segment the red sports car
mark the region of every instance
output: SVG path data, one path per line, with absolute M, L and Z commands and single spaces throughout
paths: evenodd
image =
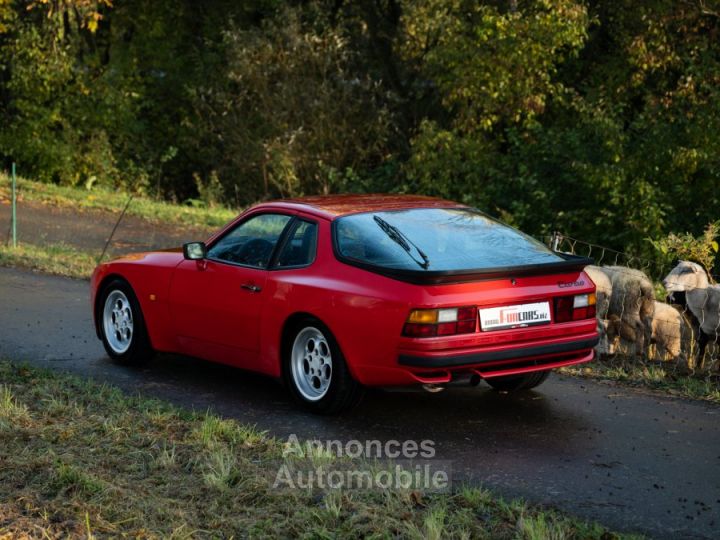
M 510 391 L 535 387 L 544 381 L 551 368 L 590 361 L 598 338 L 595 319 L 595 286 L 582 269 L 592 260 L 554 252 L 528 236 L 462 204 L 421 196 L 347 195 L 266 202 L 250 208 L 205 242 L 189 242 L 180 249 L 129 255 L 97 266 L 92 278 L 92 304 L 96 331 L 111 358 L 128 363 L 144 362 L 155 351 L 180 353 L 256 371 L 282 379 L 295 397 L 312 411 L 330 413 L 357 403 L 365 386 L 422 385 L 434 390 L 459 377 L 484 378 L 493 388 Z

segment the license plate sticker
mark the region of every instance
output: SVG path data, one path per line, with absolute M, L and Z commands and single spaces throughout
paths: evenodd
M 481 328 L 484 331 L 523 327 L 550 323 L 551 319 L 549 301 L 543 302 L 479 309 Z

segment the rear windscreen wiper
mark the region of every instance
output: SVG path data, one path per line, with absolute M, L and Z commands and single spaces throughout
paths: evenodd
M 390 224 L 380 217 L 376 215 L 372 218 L 388 237 L 402 247 L 419 266 L 424 269 L 428 269 L 430 263 L 429 259 L 425 253 L 396 227 Z M 412 249 L 413 247 L 422 260 L 418 260 L 412 253 Z

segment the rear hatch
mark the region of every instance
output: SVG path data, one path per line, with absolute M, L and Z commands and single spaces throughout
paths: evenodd
M 579 272 L 593 260 L 582 257 L 554 252 L 533 238 L 474 209 L 465 207 L 421 208 L 353 214 L 333 221 L 333 248 L 338 259 L 346 263 L 405 282 L 428 285 L 433 284 L 473 282 L 504 278 Z
M 465 350 L 567 341 L 568 336 L 594 335 L 594 306 L 590 307 L 594 285 L 582 270 L 592 259 L 554 252 L 533 238 L 474 209 L 460 206 L 445 208 L 420 208 L 352 214 L 333 221 L 333 244 L 337 258 L 344 262 L 396 280 L 419 285 L 420 299 L 410 310 L 403 328 L 403 349 L 435 353 L 460 354 Z

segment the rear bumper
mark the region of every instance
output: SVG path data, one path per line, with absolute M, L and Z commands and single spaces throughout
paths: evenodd
M 538 357 L 567 355 L 569 353 L 576 353 L 593 349 L 599 343 L 599 336 L 594 337 L 558 343 L 545 344 L 514 348 L 489 351 L 485 351 L 449 356 L 445 355 L 419 356 L 404 354 L 399 355 L 398 361 L 399 365 L 421 368 L 453 368 L 472 365 L 485 364 L 522 359 L 529 359 Z
M 390 361 L 383 365 L 356 365 L 356 373 L 361 383 L 371 386 L 387 386 L 421 384 L 446 384 L 456 378 L 462 378 L 466 375 L 478 375 L 483 378 L 509 376 L 552 369 L 592 361 L 595 354 L 594 347 L 598 344 L 599 338 L 593 322 L 580 332 L 567 336 L 558 335 L 518 343 L 485 345 L 467 344 L 463 347 L 435 348 L 403 347 L 396 349 Z M 425 345 L 422 339 L 410 345 Z

